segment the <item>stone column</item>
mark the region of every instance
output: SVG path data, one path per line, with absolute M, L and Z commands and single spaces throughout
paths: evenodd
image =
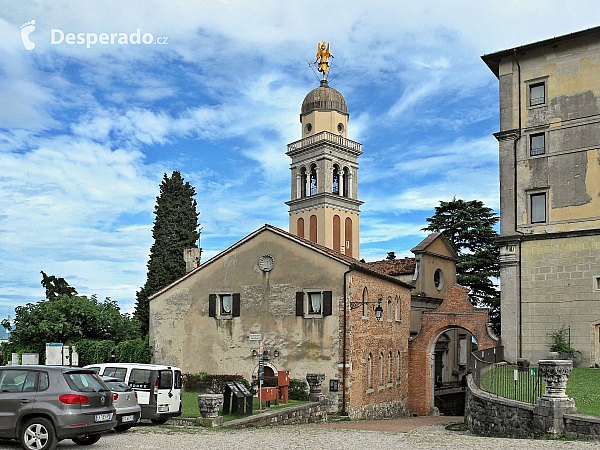
M 198 404 L 201 416 L 200 421 L 201 425 L 209 427 L 219 427 L 223 425 L 223 417 L 218 415 L 219 408 L 223 405 L 224 401 L 223 394 L 203 394 L 198 396 Z
M 309 395 L 309 401 L 319 401 L 322 396 L 321 388 L 322 384 L 325 379 L 325 374 L 323 373 L 318 374 L 314 373 L 309 373 L 305 376 L 310 388 Z
M 565 431 L 563 415 L 577 412 L 574 401 L 566 395 L 566 389 L 568 378 L 572 370 L 572 360 L 540 360 L 538 369 L 540 374 L 546 379 L 546 390 L 543 396 L 537 399 L 534 409 L 534 427 L 545 435 L 556 436 L 560 435 Z

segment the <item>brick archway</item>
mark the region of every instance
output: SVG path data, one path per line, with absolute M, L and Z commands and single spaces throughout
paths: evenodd
M 487 308 L 474 308 L 468 300 L 468 290 L 461 286 L 456 284 L 446 289 L 444 301 L 438 308 L 432 311 L 422 312 L 421 327 L 419 334 L 409 341 L 409 394 L 408 405 L 411 414 L 426 415 L 431 414 L 432 396 L 431 364 L 432 350 L 435 342 L 441 333 L 451 328 L 461 328 L 472 334 L 477 341 L 480 350 L 494 347 L 498 345 L 498 339 L 491 334 L 488 327 L 489 315 Z

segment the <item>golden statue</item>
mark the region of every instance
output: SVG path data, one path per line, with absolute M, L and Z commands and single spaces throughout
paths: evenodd
M 324 41 L 318 44 L 318 49 L 317 56 L 315 62 L 310 65 L 318 64 L 318 71 L 323 73 L 323 80 L 326 80 L 327 73 L 329 72 L 329 57 L 334 58 L 334 56 L 330 53 L 329 48 L 329 44 Z

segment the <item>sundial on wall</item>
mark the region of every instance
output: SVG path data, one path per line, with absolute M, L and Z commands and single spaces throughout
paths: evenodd
M 272 270 L 274 266 L 275 262 L 273 257 L 270 255 L 264 255 L 259 258 L 258 265 L 260 269 L 264 272 L 268 272 Z

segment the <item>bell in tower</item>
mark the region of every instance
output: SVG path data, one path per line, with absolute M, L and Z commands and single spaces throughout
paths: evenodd
M 300 115 L 301 131 L 301 139 L 288 145 L 287 155 L 292 159 L 291 168 L 291 200 L 287 202 L 290 216 L 289 232 L 359 260 L 359 218 L 361 201 L 357 199 L 357 179 L 358 167 L 357 158 L 362 154 L 361 144 L 348 139 L 348 115 L 346 102 L 341 93 L 330 87 L 326 78 L 329 65 L 322 62 L 323 54 L 326 50 L 325 58 L 334 57 L 329 52 L 329 46 L 322 42 L 319 46 L 317 60 L 324 77 L 319 86 L 308 93 L 303 102 Z

